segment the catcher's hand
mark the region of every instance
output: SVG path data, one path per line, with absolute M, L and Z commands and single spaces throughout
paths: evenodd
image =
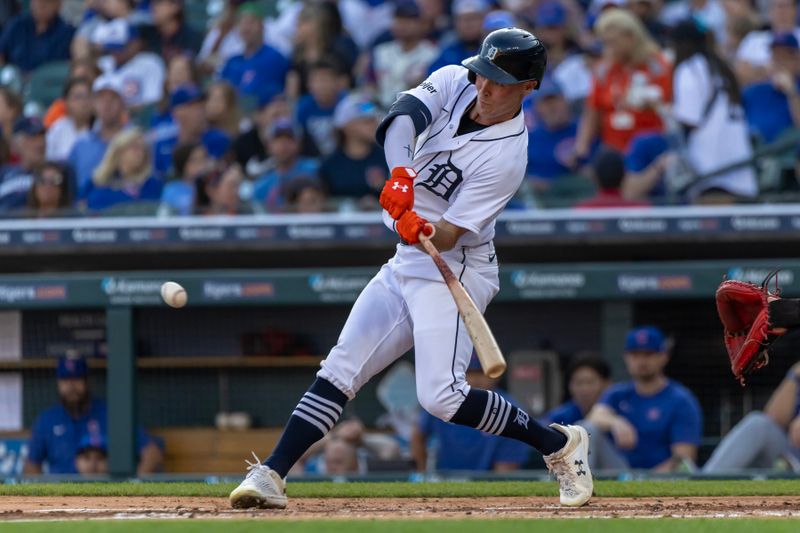
M 776 292 L 769 292 L 768 285 L 771 279 L 777 275 L 777 271 L 773 271 L 761 285 L 735 280 L 722 281 L 716 292 L 716 300 L 717 310 L 724 327 L 724 340 L 731 362 L 731 368 L 734 375 L 744 386 L 745 376 L 765 366 L 768 362 L 768 351 L 774 341 L 786 332 L 788 327 L 800 325 L 800 299 L 782 299 L 776 283 Z

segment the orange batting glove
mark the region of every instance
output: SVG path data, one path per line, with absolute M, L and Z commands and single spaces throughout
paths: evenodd
M 407 211 L 413 209 L 414 201 L 414 197 L 413 182 L 417 175 L 413 168 L 407 167 L 395 167 L 392 171 L 390 179 L 384 185 L 380 198 L 380 204 L 390 215 L 393 219 L 397 220 Z
M 428 221 L 421 217 L 414 211 L 411 210 L 403 213 L 396 223 L 395 228 L 397 232 L 401 237 L 405 243 L 413 245 L 419 243 L 419 233 L 423 231 L 426 236 L 430 236 L 434 232 Z

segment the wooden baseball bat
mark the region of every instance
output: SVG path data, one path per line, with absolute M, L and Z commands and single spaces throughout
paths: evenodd
M 463 286 L 441 256 L 435 245 L 431 242 L 429 237 L 420 232 L 419 238 L 421 243 L 433 260 L 449 289 L 473 343 L 479 360 L 485 374 L 492 378 L 498 378 L 504 373 L 507 367 L 506 361 L 485 319 L 480 311 Z

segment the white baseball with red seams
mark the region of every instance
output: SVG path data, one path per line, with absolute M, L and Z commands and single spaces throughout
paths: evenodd
M 165 303 L 171 307 L 176 308 L 180 308 L 186 305 L 188 298 L 186 290 L 179 284 L 172 281 L 167 281 L 161 287 L 161 296 Z

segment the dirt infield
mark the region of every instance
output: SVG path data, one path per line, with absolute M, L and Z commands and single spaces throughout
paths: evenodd
M 370 498 L 366 499 L 300 498 L 291 500 L 288 509 L 281 511 L 242 511 L 230 509 L 225 498 L 191 497 L 34 497 L 0 496 L 0 520 L 51 520 L 105 518 L 131 519 L 140 518 L 176 519 L 205 518 L 227 519 L 234 518 L 283 519 L 376 519 L 497 517 L 510 518 L 545 518 L 706 517 L 717 518 L 800 517 L 800 496 L 776 497 L 621 498 L 595 498 L 587 506 L 578 509 L 564 508 L 557 505 L 557 498 L 496 497 L 488 498 Z

